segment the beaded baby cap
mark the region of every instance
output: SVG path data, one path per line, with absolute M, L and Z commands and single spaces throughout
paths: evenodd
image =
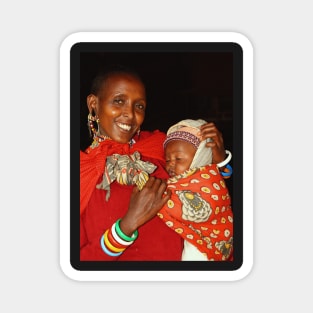
M 191 143 L 197 150 L 199 146 L 201 141 L 200 140 L 199 129 L 197 128 L 185 126 L 186 127 L 182 127 L 175 131 L 168 134 L 165 140 L 163 145 L 165 149 L 167 144 L 171 141 L 176 140 L 182 140 Z

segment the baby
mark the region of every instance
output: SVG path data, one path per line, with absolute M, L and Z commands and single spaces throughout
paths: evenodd
M 230 196 L 218 164 L 212 164 L 212 149 L 206 147 L 206 140 L 201 140 L 199 133 L 199 127 L 207 122 L 203 120 L 184 120 L 169 128 L 164 144 L 166 164 L 166 169 L 170 176 L 168 180 L 168 187 L 172 192 L 172 197 L 160 211 L 158 215 L 166 224 L 184 238 L 184 248 L 182 260 L 195 260 L 218 261 L 232 260 L 233 250 L 233 216 Z

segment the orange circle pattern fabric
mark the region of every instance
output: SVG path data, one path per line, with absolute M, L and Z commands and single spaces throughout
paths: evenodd
M 223 178 L 220 173 L 218 167 L 214 164 L 203 167 L 189 170 L 180 175 L 168 179 L 168 190 L 172 191 L 171 199 L 167 203 L 160 211 L 158 215 L 167 225 L 186 240 L 198 248 L 198 250 L 206 255 L 209 261 L 221 261 L 232 260 L 233 250 L 233 214 L 231 204 L 231 200 L 228 189 Z

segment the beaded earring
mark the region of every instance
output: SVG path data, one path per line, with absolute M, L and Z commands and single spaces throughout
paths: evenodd
M 90 137 L 93 137 L 93 141 L 91 145 L 92 148 L 94 148 L 98 146 L 100 142 L 105 141 L 103 140 L 112 139 L 108 136 L 102 135 L 100 132 L 99 123 L 100 121 L 97 115 L 96 114 L 94 115 L 90 112 L 89 111 L 88 118 L 88 127 L 90 135 Z M 96 126 L 95 128 L 95 124 L 96 122 Z
M 99 118 L 95 115 L 94 115 L 90 112 L 89 111 L 88 118 L 88 126 L 90 137 L 91 137 L 95 138 L 99 133 Z M 96 122 L 97 127 L 96 129 L 94 123 L 95 123 Z

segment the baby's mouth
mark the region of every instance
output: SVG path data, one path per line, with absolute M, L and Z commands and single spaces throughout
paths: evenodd
M 173 171 L 169 171 L 169 176 L 172 177 L 176 176 L 176 173 Z

